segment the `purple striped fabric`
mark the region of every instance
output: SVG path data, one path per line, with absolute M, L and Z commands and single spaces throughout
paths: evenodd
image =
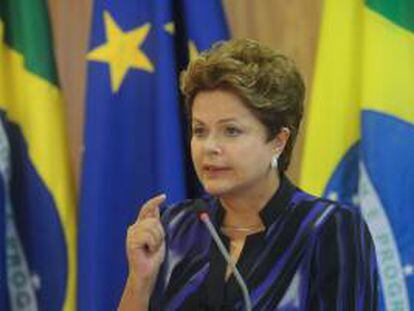
M 238 263 L 238 267 L 248 286 L 254 310 L 377 310 L 377 269 L 374 245 L 368 229 L 357 208 L 343 205 L 327 200 L 311 196 L 294 186 L 286 177 L 282 177 L 279 189 L 261 212 L 260 215 L 266 227 L 265 231 L 248 237 Z M 199 221 L 195 210 L 201 205 L 207 208 L 218 231 L 225 212 L 216 198 L 207 196 L 197 200 L 189 200 L 166 209 L 162 216 L 167 238 L 167 254 L 159 274 L 157 284 L 151 299 L 151 310 L 243 310 L 242 296 L 233 276 L 226 283 L 224 276 L 226 266 L 203 223 Z M 222 236 L 225 244 L 229 244 L 228 238 Z

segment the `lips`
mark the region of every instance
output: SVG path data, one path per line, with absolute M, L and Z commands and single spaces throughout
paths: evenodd
M 226 172 L 230 170 L 230 168 L 225 166 L 211 165 L 207 165 L 209 164 L 202 166 L 203 171 L 207 173 L 208 174 L 218 174 Z

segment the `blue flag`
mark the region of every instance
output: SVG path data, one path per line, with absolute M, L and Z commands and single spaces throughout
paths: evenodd
M 125 254 L 125 240 L 127 227 L 135 221 L 140 207 L 145 201 L 157 194 L 165 192 L 169 203 L 184 199 L 188 194 L 188 187 L 193 185 L 187 181 L 188 164 L 185 139 L 185 119 L 183 115 L 178 86 L 178 73 L 190 58 L 217 41 L 229 37 L 220 1 L 181 1 L 149 0 L 113 1 L 95 1 L 93 11 L 93 22 L 88 55 L 88 78 L 86 106 L 85 148 L 83 159 L 79 228 L 79 283 L 78 292 L 79 310 L 114 310 L 119 301 L 127 274 L 127 260 Z

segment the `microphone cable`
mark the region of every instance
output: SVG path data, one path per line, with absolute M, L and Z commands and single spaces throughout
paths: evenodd
M 210 219 L 209 214 L 203 209 L 198 212 L 198 217 L 206 226 L 217 246 L 221 254 L 222 254 L 229 265 L 242 291 L 243 298 L 246 309 L 246 311 L 250 311 L 252 310 L 250 297 L 247 286 L 230 255 L 220 238 Z

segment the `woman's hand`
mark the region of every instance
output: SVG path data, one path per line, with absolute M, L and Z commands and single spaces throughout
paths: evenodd
M 128 228 L 126 243 L 129 271 L 128 279 L 121 302 L 119 310 L 129 310 L 128 306 L 147 305 L 150 296 L 154 287 L 158 272 L 165 256 L 165 234 L 160 220 L 159 205 L 165 201 L 166 196 L 163 194 L 155 197 L 146 202 L 141 209 L 135 223 Z M 139 298 L 139 302 L 135 300 Z

